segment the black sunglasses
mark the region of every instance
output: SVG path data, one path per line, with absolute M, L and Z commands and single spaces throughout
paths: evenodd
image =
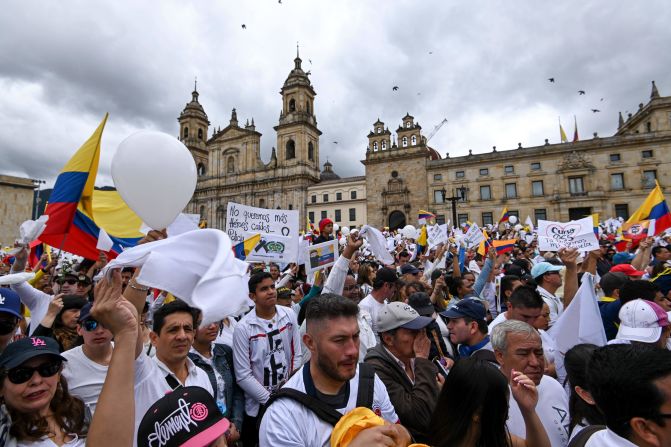
M 19 319 L 13 318 L 15 319 L 1 319 L 0 322 L 0 336 L 7 335 L 15 331 L 18 320 Z
M 92 319 L 86 319 L 88 320 L 84 321 L 82 325 L 85 330 L 89 332 L 96 330 L 98 328 L 99 324 L 96 320 Z
M 14 384 L 22 384 L 30 380 L 36 370 L 40 376 L 44 378 L 47 377 L 51 377 L 58 373 L 61 369 L 62 363 L 61 361 L 51 361 L 53 362 L 44 363 L 35 367 L 21 366 L 8 370 L 6 374 L 10 382 Z
M 75 285 L 78 281 L 75 279 L 61 279 L 57 282 L 61 285 L 65 284 L 66 283 L 70 285 Z

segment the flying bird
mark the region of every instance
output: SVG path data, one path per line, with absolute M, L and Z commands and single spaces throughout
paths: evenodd
M 548 77 L 548 81 L 551 83 L 555 83 L 555 78 L 553 77 L 549 78 Z
M 282 4 L 282 0 L 278 0 L 278 3 L 281 4 Z
M 392 89 L 394 91 L 396 91 L 400 88 L 398 86 L 394 86 Z
M 242 29 L 246 29 L 246 25 L 244 24 L 241 25 Z
M 433 52 L 431 51 L 429 51 L 429 54 L 433 54 Z
M 605 98 L 601 98 L 600 101 L 603 101 L 604 99 Z
M 311 66 L 312 64 L 312 63 L 311 59 L 308 59 L 308 60 L 310 64 Z
M 597 113 L 601 111 L 598 109 L 592 109 L 590 110 L 594 113 Z
M 585 91 L 583 90 L 578 90 L 579 95 L 585 95 Z
M 333 141 L 334 144 L 338 144 L 338 141 Z
M 307 76 L 311 75 L 311 70 L 310 70 L 306 72 L 306 75 L 309 75 Z

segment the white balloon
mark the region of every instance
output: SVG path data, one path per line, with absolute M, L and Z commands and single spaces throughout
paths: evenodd
M 347 227 L 345 226 L 341 228 L 341 234 L 345 236 L 348 236 L 350 233 L 350 229 Z
M 518 224 L 514 226 L 514 228 L 517 232 L 518 231 L 522 230 L 523 226 L 520 224 Z M 514 217 L 513 215 L 512 217 Z
M 345 237 L 341 237 L 339 240 L 339 245 L 341 246 L 345 246 L 347 242 L 346 238 Z
M 333 225 L 333 229 L 334 233 L 338 231 L 340 228 L 340 226 L 338 224 L 334 223 Z
M 414 239 L 416 235 L 417 231 L 415 227 L 411 225 L 406 225 L 401 231 L 402 236 L 407 239 Z
M 111 170 L 114 183 L 120 195 L 128 205 L 147 225 L 156 230 L 161 230 L 171 224 L 188 203 L 195 190 L 197 179 L 196 166 L 192 156 L 184 144 L 174 137 L 161 132 L 144 130 L 131 135 L 121 142 L 113 158 Z
M 510 224 L 511 224 L 515 225 L 513 224 L 517 223 L 518 220 L 516 216 L 510 216 L 509 219 Z

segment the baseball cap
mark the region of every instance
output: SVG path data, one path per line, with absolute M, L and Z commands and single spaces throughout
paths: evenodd
M 404 264 L 401 268 L 400 270 L 402 275 L 406 274 L 410 274 L 414 275 L 420 272 L 421 271 L 414 266 L 415 265 L 409 264 Z
M 611 291 L 621 289 L 623 285 L 629 281 L 629 279 L 627 275 L 621 272 L 611 272 L 613 271 L 607 273 L 600 279 L 599 284 L 604 293 L 611 293 Z
M 413 330 L 418 330 L 424 328 L 433 321 L 432 318 L 419 315 L 419 313 L 409 305 L 401 302 L 393 302 L 385 305 L 380 311 L 377 318 L 377 329 L 380 333 L 389 331 L 394 329 L 401 328 Z
M 628 276 L 634 276 L 638 277 L 643 276 L 645 272 L 637 270 L 630 264 L 625 263 L 621 263 L 613 266 L 610 270 L 611 273 L 615 273 L 619 272 L 624 274 Z
M 398 281 L 398 278 L 395 270 L 386 267 L 379 269 L 376 273 L 376 282 L 380 281 L 394 283 Z
M 10 369 L 14 368 L 35 357 L 43 355 L 50 355 L 55 356 L 66 362 L 68 360 L 60 355 L 60 351 L 58 343 L 51 337 L 33 336 L 20 339 L 7 345 L 7 346 L 0 356 L 0 368 Z
M 549 272 L 554 272 L 559 271 L 564 267 L 561 265 L 554 265 L 549 262 L 541 262 L 535 265 L 534 265 L 531 271 L 531 275 L 533 278 L 537 278 Z
M 432 316 L 434 312 L 434 308 L 430 300 L 429 295 L 423 292 L 415 292 L 408 297 L 408 304 L 420 315 L 428 317 Z
M 617 252 L 613 257 L 613 264 L 615 265 L 632 262 L 631 261 L 635 258 L 635 255 L 630 253 L 624 252 Z
M 138 428 L 137 443 L 139 447 L 153 446 L 158 444 L 162 445 L 188 447 L 200 447 L 208 445 L 225 433 L 230 428 L 230 422 L 221 414 L 213 397 L 204 388 L 195 386 L 179 388 L 159 399 L 147 410 Z
M 83 282 L 89 285 L 93 282 L 92 281 L 90 277 L 83 273 L 79 273 L 77 276 L 77 280 L 80 282 Z
M 654 284 L 658 286 L 662 294 L 666 296 L 671 289 L 671 270 L 667 269 L 660 274 L 651 280 Z
M 669 325 L 668 314 L 662 307 L 653 302 L 641 299 L 635 299 L 624 304 L 619 312 L 620 324 L 616 339 L 635 341 L 646 343 L 651 343 L 659 341 L 663 328 Z
M 92 307 L 92 303 L 87 303 L 85 306 L 80 309 L 80 313 L 79 315 L 78 322 L 81 323 L 91 318 L 92 318 L 91 313 Z
M 0 313 L 7 313 L 17 317 L 23 319 L 20 310 L 20 304 L 21 304 L 19 296 L 15 291 L 7 288 L 0 288 Z
M 457 319 L 466 317 L 471 318 L 474 320 L 486 320 L 486 310 L 483 304 L 480 300 L 473 298 L 466 298 L 459 301 L 454 305 L 439 314 L 449 319 L 450 318 Z
M 277 289 L 277 298 L 290 298 L 295 295 L 295 291 L 287 287 L 281 287 Z

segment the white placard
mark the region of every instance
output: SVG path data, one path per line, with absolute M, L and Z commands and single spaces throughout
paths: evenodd
M 298 258 L 294 242 L 291 238 L 281 236 L 274 234 L 261 234 L 261 239 L 252 249 L 246 257 L 245 261 L 262 262 L 269 262 L 286 263 L 293 262 Z
M 441 226 L 436 224 L 432 226 L 427 226 L 427 237 L 428 245 L 430 249 L 442 243 L 446 243 L 448 240 L 446 229 Z
M 306 273 L 309 274 L 315 271 L 325 269 L 332 266 L 335 263 L 339 256 L 337 242 L 335 239 L 330 241 L 324 242 L 319 244 L 311 245 L 305 248 L 305 257 Z
M 479 246 L 479 245 L 485 238 L 482 232 L 476 223 L 471 223 L 470 227 L 464 236 L 463 242 L 467 248 L 471 248 Z
M 263 240 L 284 244 L 284 250 L 281 258 L 271 258 L 265 257 L 259 260 L 281 259 L 282 262 L 296 262 L 298 258 L 299 230 L 299 216 L 297 210 L 277 210 L 253 207 L 231 202 L 229 202 L 227 208 L 226 232 L 234 245 L 256 234 L 261 234 Z M 253 258 L 248 257 L 247 259 L 259 259 L 257 251 Z
M 564 223 L 551 221 L 539 220 L 537 230 L 539 246 L 539 251 L 557 251 L 561 248 L 576 248 L 583 252 L 599 249 L 599 243 L 593 229 L 593 221 L 592 217 L 588 217 L 581 219 Z
M 107 252 L 111 250 L 113 246 L 113 241 L 103 228 L 100 228 L 99 233 L 96 249 L 105 252 Z

